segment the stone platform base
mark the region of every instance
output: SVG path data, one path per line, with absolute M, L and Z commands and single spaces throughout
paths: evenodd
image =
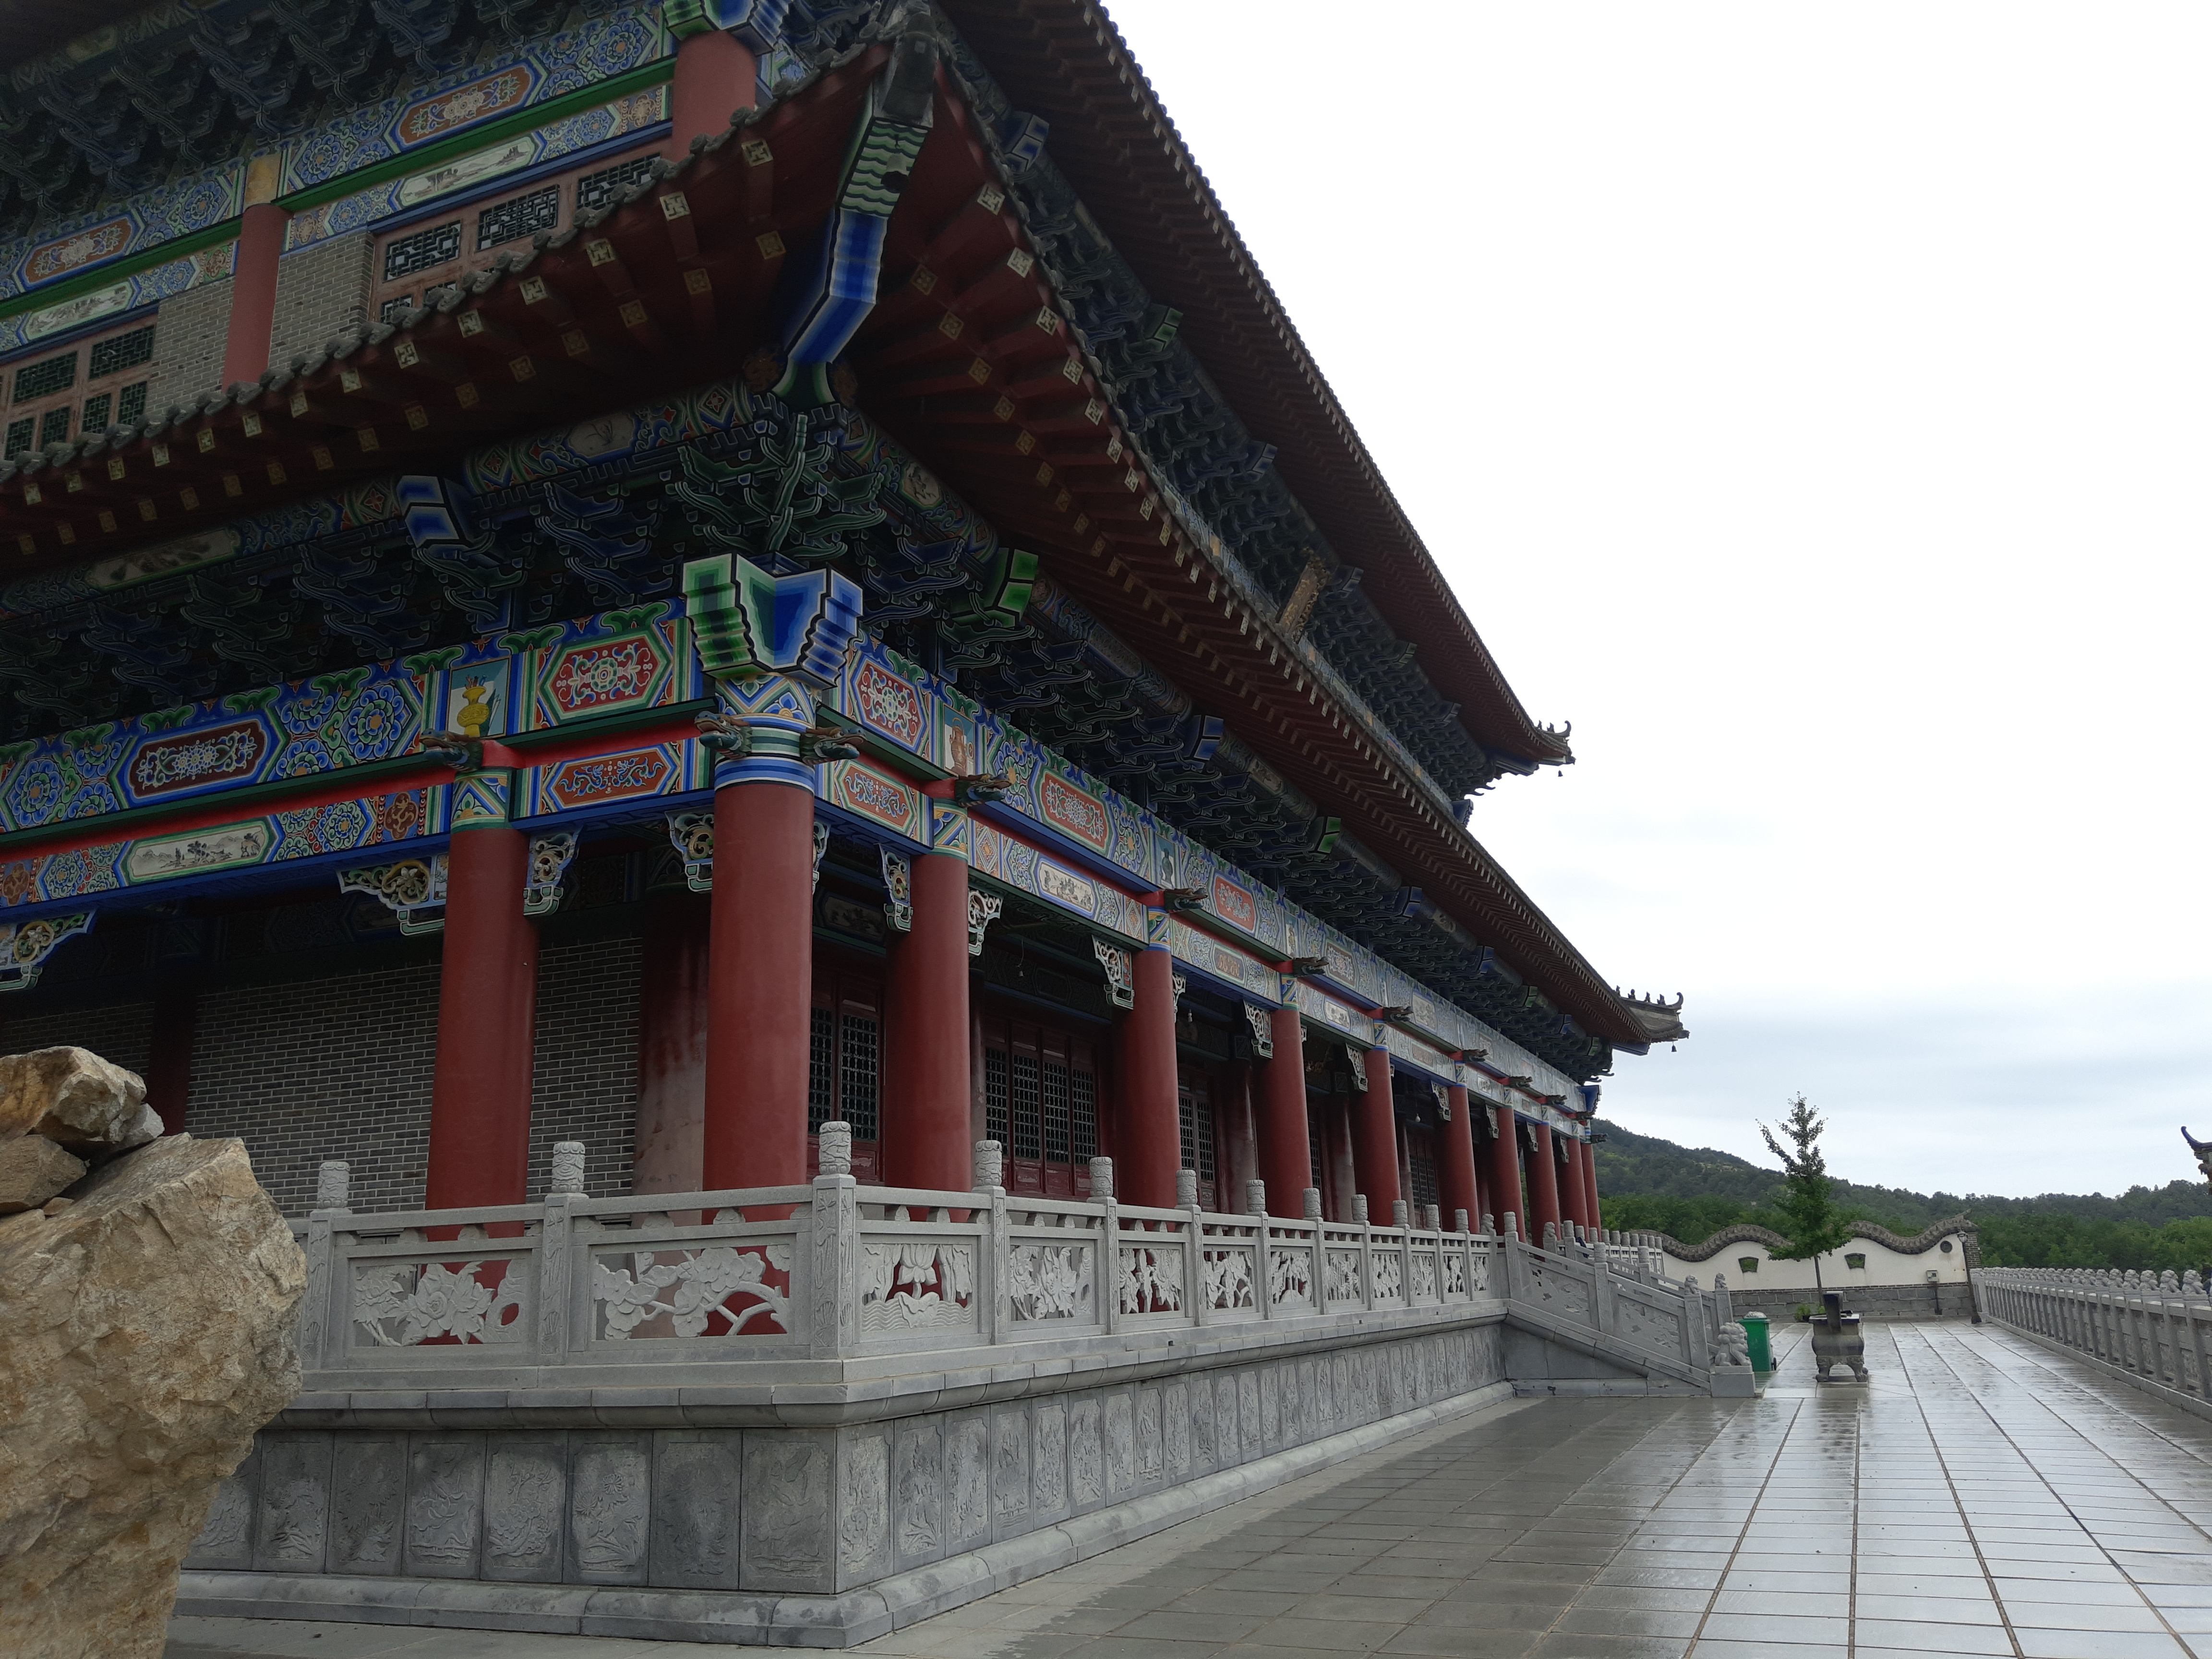
M 355 1621 L 652 1639 L 835 1648 L 855 1644 L 1249 1497 L 1425 1428 L 1511 1399 L 1515 1385 L 1500 1381 L 966 1552 L 835 1595 L 321 1574 L 187 1570 L 181 1576 L 179 1614 Z

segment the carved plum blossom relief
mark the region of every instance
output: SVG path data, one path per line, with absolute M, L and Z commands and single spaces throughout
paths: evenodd
M 592 1263 L 592 1298 L 599 1313 L 599 1337 L 605 1339 L 791 1334 L 789 1277 L 794 1257 L 791 1244 L 771 1243 L 595 1255 Z
M 428 1343 L 491 1344 L 523 1341 L 528 1334 L 528 1270 L 518 1258 L 501 1258 L 465 1262 L 453 1268 L 439 1263 L 356 1264 L 351 1310 L 355 1328 L 374 1346 L 409 1346 Z

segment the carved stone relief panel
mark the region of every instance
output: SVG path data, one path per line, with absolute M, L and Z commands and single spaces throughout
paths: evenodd
M 1190 1414 L 1191 1473 L 1195 1475 L 1209 1474 L 1218 1467 L 1219 1461 L 1216 1421 L 1215 1389 L 1212 1380 L 1202 1373 L 1189 1382 Z
M 1162 1395 L 1158 1387 L 1147 1385 L 1138 1389 L 1135 1403 L 1135 1437 L 1138 1482 L 1140 1490 L 1156 1487 L 1163 1482 L 1164 1473 L 1164 1444 L 1162 1419 Z
M 1279 1370 L 1273 1364 L 1254 1367 L 1260 1398 L 1261 1443 L 1269 1450 L 1278 1449 L 1285 1443 Z
M 1262 1455 L 1265 1447 L 1263 1407 L 1258 1371 L 1248 1366 L 1237 1373 L 1239 1422 L 1243 1456 L 1247 1460 Z
M 329 1572 L 348 1576 L 390 1574 L 398 1571 L 408 1456 L 402 1437 L 363 1437 L 336 1435 L 332 1468 L 333 1501 L 326 1564 Z
M 331 1443 L 330 1436 L 270 1433 L 261 1438 L 262 1475 L 256 1515 L 252 1558 L 256 1571 L 319 1573 L 324 1569 L 328 1520 Z
M 1188 1480 L 1192 1473 L 1190 1435 L 1191 1416 L 1188 1385 L 1182 1381 L 1167 1384 L 1162 1391 L 1163 1428 L 1167 1482 L 1171 1485 Z
M 488 1438 L 485 1485 L 484 1576 L 489 1579 L 533 1582 L 560 1582 L 565 1565 L 563 1543 L 568 1455 L 564 1436 L 497 1434 Z
M 650 1509 L 651 1442 L 647 1433 L 578 1436 L 573 1447 L 568 1513 L 568 1577 L 572 1582 L 599 1583 L 641 1583 L 645 1582 Z
M 1328 1366 L 1330 1379 L 1328 1386 L 1334 1407 L 1333 1428 L 1340 1431 L 1356 1425 L 1358 1420 L 1356 1413 L 1351 1360 L 1346 1353 L 1340 1352 L 1321 1362 Z
M 1068 1431 L 1071 1505 L 1079 1514 L 1103 1503 L 1105 1494 L 1101 1401 L 1097 1395 L 1085 1395 L 1075 1399 L 1070 1408 Z
M 659 1431 L 653 1436 L 647 1581 L 653 1584 L 683 1588 L 735 1589 L 738 1581 L 738 1533 L 743 1489 L 740 1432 L 733 1429 Z
M 988 1540 L 990 1526 L 990 1486 L 991 1458 L 989 1413 L 981 1410 L 951 1414 L 945 1421 L 945 1474 L 946 1498 L 944 1519 L 944 1553 L 948 1555 L 974 1547 Z
M 843 1590 L 888 1575 L 891 1569 L 891 1491 L 892 1429 L 890 1424 L 873 1424 L 840 1431 L 837 1526 L 837 1588 Z
M 994 1537 L 1005 1538 L 1027 1532 L 1032 1494 L 1032 1477 L 1030 1413 L 1025 1405 L 1015 1404 L 994 1408 L 991 1421 L 992 1489 Z
M 833 1522 L 835 1431 L 778 1428 L 744 1431 L 742 1479 L 743 1499 L 740 1587 L 744 1589 L 828 1593 L 834 1589 Z
M 257 1437 L 255 1449 L 234 1473 L 220 1482 L 207 1519 L 184 1565 L 194 1568 L 245 1570 L 251 1566 L 256 1513 L 258 1501 L 262 1462 L 261 1437 Z
M 945 1480 L 945 1419 L 938 1415 L 899 1419 L 894 1426 L 892 1467 L 892 1541 L 896 1568 L 902 1571 L 939 1560 L 945 1553 L 946 1496 Z
M 1216 1453 L 1218 1468 L 1234 1468 L 1246 1461 L 1239 1420 L 1239 1390 L 1236 1372 L 1224 1370 L 1214 1374 L 1214 1389 L 1216 1406 Z
M 1309 1441 L 1322 1437 L 1333 1431 L 1321 1394 L 1327 1363 L 1307 1358 L 1297 1362 L 1298 1389 L 1302 1403 L 1301 1429 L 1303 1440 Z
M 1033 1414 L 1033 1474 L 1031 1525 L 1039 1527 L 1066 1517 L 1069 1511 L 1067 1450 L 1067 1407 L 1064 1400 L 1038 1402 Z
M 1286 1361 L 1270 1369 L 1276 1379 L 1279 1394 L 1283 1446 L 1289 1447 L 1302 1444 L 1309 1437 L 1303 1396 L 1295 1361 Z
M 410 1477 L 404 1528 L 404 1571 L 408 1576 L 457 1578 L 478 1577 L 485 1451 L 483 1436 L 431 1433 L 410 1436 Z
M 1127 1497 L 1136 1488 L 1133 1403 L 1127 1389 L 1109 1391 L 1104 1395 L 1103 1417 L 1106 1480 L 1109 1500 Z

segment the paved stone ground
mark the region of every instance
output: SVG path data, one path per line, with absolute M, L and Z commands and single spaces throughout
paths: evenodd
M 2021 1659 L 2212 1659 L 2212 1423 L 2174 1412 L 2024 1340 L 1984 1328 L 1933 1323 L 1870 1328 L 1871 1388 L 1814 1387 L 1800 1328 L 1781 1333 L 1786 1351 L 1765 1400 L 1736 1405 L 1692 1400 L 1522 1401 L 1468 1417 L 854 1650 L 863 1655 L 975 1659 L 1310 1659 L 1374 1653 L 1508 1659 L 1869 1659 L 1912 1654 L 2020 1656 Z M 640 1659 L 710 1650 L 683 1644 L 257 1621 L 178 1620 L 167 1659 L 224 1659 L 244 1654 L 377 1659 Z

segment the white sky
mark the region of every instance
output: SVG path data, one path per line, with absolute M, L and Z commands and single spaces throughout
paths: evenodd
M 2202 5 L 1589 3 L 1587 0 L 1352 7 L 1299 0 L 1110 0 L 1116 22 L 1531 714 L 1574 721 L 1578 766 L 1503 784 L 1478 804 L 1473 829 L 1611 980 L 1687 994 L 1692 1042 L 1619 1062 L 1602 1109 L 1630 1127 L 1765 1159 L 1754 1127 L 1801 1088 L 1827 1114 L 1836 1173 L 1928 1191 L 2112 1190 L 2196 1175 L 2175 1126 L 2210 1132 L 2203 705 L 2212 105 L 2203 91 L 2212 16 Z

